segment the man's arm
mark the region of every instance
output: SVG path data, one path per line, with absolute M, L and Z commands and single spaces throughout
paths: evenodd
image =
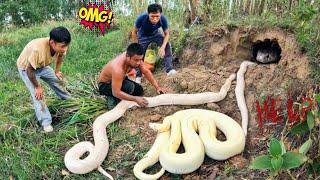
M 35 88 L 35 95 L 36 99 L 41 100 L 43 96 L 43 89 L 40 84 L 37 80 L 35 74 L 35 70 L 30 63 L 29 63 L 26 70 L 27 74 L 28 77 L 31 82 Z
M 169 29 L 168 29 L 164 31 L 164 38 L 161 48 L 164 48 L 164 50 L 169 40 L 170 35 L 169 34 Z
M 137 32 L 140 30 L 138 29 L 135 27 L 134 27 L 131 34 L 132 38 L 132 42 L 134 43 L 138 43 L 138 41 Z
M 123 81 L 123 76 L 122 72 L 117 72 L 114 70 L 112 74 L 112 92 L 113 96 L 114 96 L 120 99 L 125 100 L 131 101 L 135 101 L 135 96 L 130 95 L 122 91 L 121 90 L 122 85 Z
M 164 93 L 164 91 L 158 84 L 158 83 L 153 76 L 153 75 L 150 70 L 145 67 L 143 63 L 140 66 L 140 68 L 141 72 L 145 75 L 146 79 L 154 86 L 158 94 Z
M 134 24 L 134 26 L 132 32 L 132 42 L 135 43 L 139 43 L 138 40 L 137 34 L 139 30 L 142 26 L 143 20 L 145 17 L 145 15 L 140 15 L 136 20 Z
M 56 73 L 60 72 L 61 68 L 62 61 L 63 57 L 63 55 L 58 55 L 57 58 L 56 62 L 55 73 Z
M 162 59 L 164 57 L 165 53 L 165 49 L 167 44 L 169 40 L 170 35 L 169 34 L 169 29 L 166 29 L 164 32 L 164 37 L 163 42 L 159 50 L 159 55 Z
M 40 86 L 40 85 L 36 78 L 35 74 L 35 70 L 30 63 L 29 63 L 26 70 L 27 72 L 28 77 L 31 82 L 34 86 L 36 88 Z
M 61 67 L 63 57 L 62 53 L 61 55 L 58 55 L 57 58 L 56 62 L 55 71 L 56 76 L 60 79 L 62 78 Z
M 113 96 L 117 97 L 118 98 L 123 100 L 134 101 L 140 106 L 143 107 L 147 106 L 148 104 L 147 100 L 142 97 L 137 96 L 133 96 L 126 93 L 122 91 L 121 90 L 122 85 L 123 81 L 123 72 L 117 72 L 114 70 L 112 74 L 112 92 Z

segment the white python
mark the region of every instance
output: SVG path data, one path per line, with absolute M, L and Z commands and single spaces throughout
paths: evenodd
M 242 127 L 244 131 L 245 135 L 247 135 L 248 117 L 248 110 L 246 104 L 244 93 L 245 82 L 244 81 L 244 75 L 247 69 L 247 66 L 255 64 L 255 63 L 249 61 L 245 61 L 241 63 L 240 68 L 237 73 L 237 81 L 235 91 L 236 96 L 237 104 L 240 110 L 242 122 Z
M 106 127 L 111 123 L 115 121 L 120 118 L 124 114 L 126 110 L 134 106 L 138 106 L 135 102 L 127 101 L 121 101 L 115 108 L 97 117 L 93 124 L 93 133 L 95 145 L 88 141 L 79 143 L 75 145 L 70 149 L 69 149 L 65 155 L 64 161 L 67 168 L 72 172 L 78 174 L 84 174 L 96 169 L 97 169 L 112 180 L 112 176 L 106 173 L 100 166 L 104 160 L 107 155 L 109 147 L 109 144 L 106 133 Z M 148 103 L 148 107 L 153 107 L 163 105 L 195 105 L 212 102 L 216 102 L 224 99 L 231 85 L 231 81 L 235 79 L 235 74 L 232 74 L 226 81 L 218 93 L 209 92 L 193 94 L 163 94 L 158 96 L 152 97 L 146 97 Z M 83 159 L 79 159 L 85 152 L 89 152 L 89 155 Z M 158 161 L 158 158 L 150 157 L 147 163 L 152 160 L 156 162 Z M 149 152 L 154 149 L 157 152 L 157 148 L 152 148 Z M 162 139 L 158 140 L 161 141 Z

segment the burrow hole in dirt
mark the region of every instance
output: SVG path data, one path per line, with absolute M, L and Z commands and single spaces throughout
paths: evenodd
M 281 51 L 282 51 L 277 39 L 264 39 L 263 41 L 257 40 L 259 41 L 254 42 L 252 46 L 252 52 L 253 60 L 259 63 L 267 64 L 272 63 L 277 63 L 280 61 L 281 57 Z

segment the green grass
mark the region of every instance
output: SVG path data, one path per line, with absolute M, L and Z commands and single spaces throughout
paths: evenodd
M 93 117 L 89 117 L 83 115 L 75 117 L 74 113 L 72 117 L 88 121 L 70 125 L 63 125 L 55 129 L 55 133 L 47 134 L 42 133 L 40 128 L 37 124 L 32 105 L 29 92 L 20 78 L 16 66 L 16 60 L 26 44 L 34 38 L 47 37 L 49 32 L 53 27 L 62 25 L 66 27 L 71 31 L 72 41 L 62 66 L 62 71 L 65 75 L 67 88 L 72 92 L 78 100 L 80 97 L 95 98 L 89 94 L 98 94 L 92 87 L 91 82 L 94 82 L 103 65 L 118 54 L 124 51 L 128 42 L 127 33 L 130 24 L 119 24 L 119 28 L 113 30 L 100 37 L 95 36 L 83 31 L 81 27 L 73 20 L 62 22 L 54 22 L 46 23 L 29 28 L 14 29 L 0 34 L 0 58 L 2 62 L 0 65 L 0 123 L 1 132 L 0 139 L 1 143 L 0 152 L 0 179 L 7 179 L 12 176 L 18 179 L 62 179 L 61 169 L 65 169 L 63 160 L 65 152 L 74 144 L 87 139 L 92 136 L 92 121 Z M 111 149 L 122 143 L 128 143 L 135 147 L 139 139 L 139 135 L 131 137 L 128 131 L 122 129 L 114 122 L 108 132 L 109 136 L 113 138 L 120 139 L 115 145 L 111 144 Z M 63 105 L 62 101 L 51 99 L 55 98 L 54 94 L 46 85 L 45 90 L 45 95 L 47 96 L 48 104 L 51 109 L 55 107 L 59 109 Z M 94 179 L 103 178 L 99 172 L 93 172 L 86 175 L 77 175 L 72 174 L 65 179 Z M 98 100 L 103 109 L 105 100 L 98 98 Z M 106 112 L 104 110 L 97 113 Z

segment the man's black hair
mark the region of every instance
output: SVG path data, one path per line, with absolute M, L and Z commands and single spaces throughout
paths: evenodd
M 135 55 L 144 55 L 143 47 L 139 44 L 137 43 L 133 43 L 131 44 L 130 44 L 127 48 L 126 52 L 127 56 L 131 57 Z
M 50 31 L 50 40 L 54 40 L 55 42 L 69 44 L 71 41 L 71 36 L 69 31 L 64 27 L 60 26 L 55 28 Z
M 148 7 L 147 12 L 148 10 L 148 14 L 153 13 L 162 13 L 162 8 L 160 4 L 154 3 L 155 4 L 150 4 Z

